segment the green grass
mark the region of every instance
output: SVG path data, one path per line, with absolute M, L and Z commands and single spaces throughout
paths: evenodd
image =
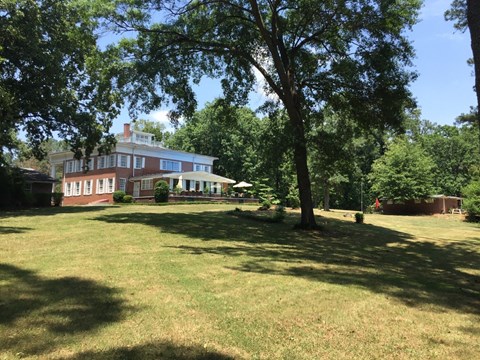
M 413 217 L 365 215 L 365 224 L 355 224 L 354 218 L 344 218 L 341 212 L 322 213 L 318 220 L 324 230 L 317 233 L 291 230 L 298 217 L 296 212 L 289 212 L 284 223 L 273 224 L 225 215 L 239 205 L 213 205 L 80 207 L 0 213 L 0 359 L 35 358 L 64 359 L 357 359 L 476 359 L 480 353 L 480 226 L 460 221 L 457 216 Z

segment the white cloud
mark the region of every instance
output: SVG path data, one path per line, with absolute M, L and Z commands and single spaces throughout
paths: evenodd
M 170 110 L 162 109 L 160 110 L 154 111 L 146 115 L 147 119 L 161 123 L 165 126 L 165 130 L 168 131 L 173 131 L 174 129 L 170 122 L 168 115 L 169 111 Z M 180 119 L 181 123 L 182 119 Z

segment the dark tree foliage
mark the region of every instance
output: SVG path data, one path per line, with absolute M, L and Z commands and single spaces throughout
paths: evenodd
M 41 144 L 55 134 L 67 141 L 77 157 L 90 154 L 95 147 L 104 141 L 104 146 L 99 148 L 104 151 L 114 139 L 108 133 L 112 120 L 117 113 L 115 105 L 119 99 L 112 91 L 107 74 L 101 70 L 106 60 L 97 48 L 95 30 L 96 24 L 84 16 L 84 11 L 72 1 L 40 0 L 2 0 L 0 6 L 0 160 L 4 161 L 6 152 L 15 150 L 17 146 L 16 134 L 22 130 L 26 135 L 28 145 L 37 158 L 45 157 L 45 153 Z

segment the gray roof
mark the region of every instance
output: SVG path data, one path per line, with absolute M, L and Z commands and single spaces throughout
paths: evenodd
M 20 173 L 24 176 L 24 178 L 27 183 L 53 183 L 57 182 L 57 180 L 48 175 L 45 174 L 30 168 L 21 168 L 19 169 Z

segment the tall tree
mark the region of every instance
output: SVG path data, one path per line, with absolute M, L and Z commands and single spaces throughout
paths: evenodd
M 434 162 L 419 145 L 412 142 L 405 137 L 401 136 L 391 143 L 384 155 L 374 162 L 369 178 L 372 184 L 372 189 L 378 196 L 389 199 L 400 201 L 422 198 L 432 195 L 435 190 L 433 186 L 433 176 Z
M 112 121 L 117 113 L 116 103 L 120 100 L 111 89 L 107 74 L 102 71 L 102 63 L 108 61 L 101 55 L 96 43 L 95 22 L 84 16 L 85 11 L 72 0 L 65 1 L 45 0 L 1 0 L 0 5 L 0 119 L 0 162 L 4 157 L 4 153 L 17 147 L 15 139 L 17 132 L 22 131 L 26 134 L 27 142 L 36 157 L 41 158 L 46 154 L 40 144 L 52 137 L 54 132 L 67 141 L 75 155 L 90 154 L 94 147 L 104 139 L 107 144 L 113 142 L 113 136 L 107 134 Z
M 480 130 L 480 0 L 453 0 L 450 9 L 446 11 L 445 16 L 446 20 L 455 21 L 455 28 L 465 32 L 468 27 L 470 33 L 471 43 L 471 47 L 473 55 L 473 62 L 475 78 L 475 88 L 477 100 L 477 108 L 476 117 L 479 130 Z M 479 149 L 480 147 L 480 131 L 479 132 Z
M 265 81 L 267 93 L 274 94 L 288 115 L 293 142 L 293 152 L 301 205 L 301 228 L 312 228 L 316 226 L 313 210 L 309 169 L 307 163 L 307 133 L 314 114 L 320 112 L 326 102 L 335 107 L 349 108 L 353 117 L 374 126 L 379 123 L 398 123 L 410 94 L 407 86 L 413 75 L 404 66 L 409 65 L 413 51 L 405 36 L 405 30 L 415 23 L 420 1 L 416 0 L 385 1 L 381 0 L 320 1 L 314 0 L 233 0 L 151 1 L 117 1 L 112 22 L 119 26 L 119 31 L 136 31 L 137 39 L 122 40 L 123 53 L 129 61 L 133 55 L 135 60 L 126 65 L 127 80 L 120 82 L 126 85 L 133 107 L 152 109 L 170 97 L 177 108 L 173 115 L 194 110 L 195 98 L 191 85 L 205 76 L 222 78 L 222 84 L 226 99 L 245 103 L 255 80 L 255 71 Z
M 214 164 L 215 172 L 220 175 L 232 178 L 238 181 L 245 180 L 250 182 L 260 176 L 261 168 L 259 152 L 259 137 L 261 129 L 261 122 L 250 109 L 230 106 L 218 99 L 212 103 L 206 104 L 205 108 L 194 113 L 194 115 L 186 119 L 184 125 L 179 128 L 166 143 L 169 148 L 199 153 L 220 158 Z

